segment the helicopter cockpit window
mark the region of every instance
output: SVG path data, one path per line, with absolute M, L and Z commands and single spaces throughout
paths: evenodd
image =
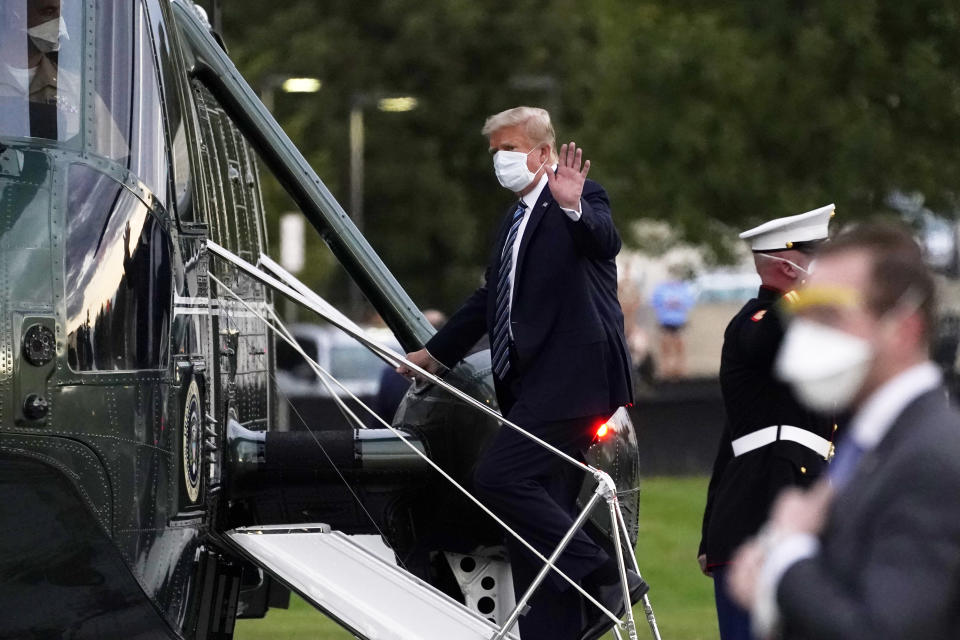
M 109 371 L 165 368 L 168 354 L 171 311 L 171 287 L 170 242 L 167 232 L 142 201 L 114 180 L 82 165 L 75 165 L 70 168 L 65 265 L 68 360 L 74 371 Z
M 96 4 L 96 71 L 94 80 L 95 94 L 103 101 L 105 113 L 96 113 L 98 123 L 109 120 L 109 127 L 100 127 L 93 148 L 99 154 L 118 161 L 126 161 L 127 166 L 153 193 L 160 201 L 166 204 L 168 163 L 163 125 L 158 72 L 152 48 L 148 17 L 140 3 L 131 1 L 99 0 Z
M 85 8 L 90 4 L 82 0 L 1 0 L 0 5 L 0 136 L 47 139 L 79 147 L 82 140 L 89 150 L 126 166 L 166 205 L 168 164 L 163 126 L 161 94 L 148 17 L 140 3 L 129 0 L 96 0 L 93 34 L 84 28 Z M 88 74 L 84 70 L 92 52 L 95 72 Z
M 83 4 L 77 0 L 51 0 L 3 0 L 0 4 L 0 136 L 44 138 L 57 141 L 78 141 L 82 120 L 82 76 L 81 71 L 83 36 Z

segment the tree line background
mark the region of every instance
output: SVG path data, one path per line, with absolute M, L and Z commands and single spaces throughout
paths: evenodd
M 365 109 L 366 140 L 365 235 L 419 306 L 452 310 L 480 280 L 496 225 L 512 197 L 497 184 L 480 130 L 486 115 L 520 104 L 544 106 L 552 112 L 559 143 L 575 139 L 592 162 L 591 176 L 608 188 L 621 235 L 631 244 L 631 220 L 665 220 L 680 238 L 706 246 L 722 261 L 736 232 L 768 218 L 796 214 L 834 201 L 844 221 L 889 211 L 888 198 L 894 192 L 921 194 L 926 206 L 951 217 L 958 209 L 960 112 L 960 4 L 953 0 L 748 0 L 731 4 L 702 0 L 508 0 L 285 0 L 223 0 L 224 38 L 233 59 L 254 87 L 267 85 L 271 76 L 312 76 L 324 83 L 315 94 L 275 94 L 274 111 L 279 121 L 346 209 L 349 192 L 348 114 L 357 96 L 412 95 L 419 108 L 402 114 Z M 347 301 L 346 277 L 310 231 L 305 279 L 336 303 Z M 293 209 L 276 184 L 266 180 L 265 195 L 275 244 L 278 213 Z

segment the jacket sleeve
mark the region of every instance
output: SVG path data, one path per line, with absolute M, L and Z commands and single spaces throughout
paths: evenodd
M 488 265 L 483 286 L 479 287 L 427 343 L 425 347 L 432 356 L 449 368 L 455 366 L 479 340 L 487 330 L 486 313 L 490 269 Z
M 621 241 L 612 218 L 608 196 L 605 191 L 597 182 L 586 180 L 581 198 L 581 218 L 576 221 L 565 219 L 578 251 L 583 255 L 596 259 L 612 259 L 620 252 Z
M 785 573 L 777 589 L 777 602 L 788 634 L 823 640 L 899 640 L 952 637 L 957 630 L 949 627 L 956 622 L 957 580 L 960 575 L 960 514 L 960 464 L 947 453 L 932 453 L 901 463 L 886 485 L 890 496 L 883 504 L 881 513 L 869 525 L 877 533 L 866 553 L 861 572 L 852 584 L 838 579 L 822 555 L 798 562 Z
M 750 366 L 760 371 L 772 371 L 777 354 L 784 335 L 784 330 L 775 306 L 760 308 L 750 318 L 745 318 L 738 324 L 735 336 L 739 353 Z

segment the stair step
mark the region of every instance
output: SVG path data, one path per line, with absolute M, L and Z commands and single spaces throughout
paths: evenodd
M 386 561 L 341 532 L 333 531 L 325 524 L 275 525 L 237 528 L 226 534 L 227 539 L 242 555 L 360 638 L 373 640 L 490 640 L 498 630 L 495 624 L 397 566 Z M 515 629 L 508 637 L 513 640 L 520 640 Z

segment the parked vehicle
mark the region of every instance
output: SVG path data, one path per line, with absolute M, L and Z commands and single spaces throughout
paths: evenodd
M 294 338 L 306 354 L 343 385 L 330 384 L 336 396 L 349 404 L 354 412 L 370 427 L 376 422 L 371 415 L 354 401 L 353 396 L 376 410 L 377 398 L 384 370 L 389 366 L 364 346 L 333 326 L 316 324 L 296 324 L 288 327 Z M 341 424 L 344 429 L 355 427 L 342 413 L 333 395 L 323 381 L 297 350 L 285 342 L 276 340 L 277 364 L 276 378 L 278 394 L 291 402 L 280 402 L 279 428 L 291 430 L 304 429 L 306 425 L 323 424 L 325 430 Z M 400 352 L 400 345 L 388 330 L 379 331 L 368 330 L 381 345 Z

